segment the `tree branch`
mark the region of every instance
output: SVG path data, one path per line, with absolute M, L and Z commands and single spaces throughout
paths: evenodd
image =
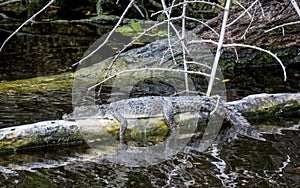
M 6 43 L 18 32 L 21 28 L 30 22 L 32 22 L 36 16 L 40 14 L 42 12 L 53 3 L 56 1 L 54 0 L 52 0 L 47 4 L 40 10 L 31 17 L 28 19 L 15 30 L 3 43 L 0 48 L 0 52 L 1 52 Z

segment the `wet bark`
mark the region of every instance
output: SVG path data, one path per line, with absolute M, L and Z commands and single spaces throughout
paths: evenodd
M 275 29 L 271 31 L 267 32 L 268 30 L 277 26 L 291 22 L 299 21 L 300 19 L 293 6 L 289 0 L 274 0 L 270 1 L 266 0 L 261 0 L 249 10 L 250 15 L 246 13 L 237 21 L 226 29 L 225 43 L 243 43 L 258 46 L 270 50 L 275 53 L 284 61 L 295 62 L 300 60 L 299 52 L 300 54 L 300 29 L 299 24 L 289 25 Z M 256 56 L 260 55 L 257 50 L 241 48 L 237 48 L 238 56 L 240 60 L 270 61 L 274 62 L 274 59 L 269 56 Z M 210 39 L 218 41 L 218 36 L 206 26 L 201 25 L 193 31 L 200 37 L 206 39 Z M 216 17 L 208 21 L 207 24 L 218 32 L 220 31 L 223 15 L 222 13 Z M 230 14 L 228 23 L 230 23 L 238 17 L 244 11 L 239 6 L 230 10 Z M 225 49 L 223 53 L 223 60 L 235 58 L 237 57 L 233 49 Z M 248 1 L 248 5 L 245 8 L 249 7 L 253 1 Z M 215 49 L 215 45 L 211 45 L 211 49 Z

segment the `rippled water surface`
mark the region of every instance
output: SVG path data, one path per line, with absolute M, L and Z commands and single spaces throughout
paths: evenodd
M 250 187 L 298 187 L 300 180 L 300 174 L 299 170 L 300 166 L 299 154 L 300 148 L 300 131 L 283 131 L 281 135 L 265 135 L 266 141 L 262 141 L 245 138 L 241 138 L 231 143 L 216 144 L 204 152 L 191 151 L 189 152 L 181 152 L 165 162 L 151 166 L 145 167 L 126 167 L 119 164 L 110 162 L 99 157 L 94 156 L 93 152 L 85 145 L 79 146 L 72 146 L 61 148 L 53 148 L 38 150 L 24 151 L 8 155 L 2 155 L 0 172 L 1 170 L 0 183 L 8 187 L 25 187 L 29 185 L 40 187 L 67 187 L 71 186 L 102 187 L 183 187 L 187 186 L 196 187 L 239 187 L 243 186 Z M 288 121 L 293 124 L 293 120 Z M 299 121 L 297 127 L 299 129 Z

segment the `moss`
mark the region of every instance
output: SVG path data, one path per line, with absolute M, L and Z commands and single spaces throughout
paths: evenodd
M 45 92 L 51 90 L 64 90 L 66 89 L 71 91 L 72 86 L 73 84 L 74 74 L 72 73 L 65 73 L 65 74 L 49 76 L 44 76 L 35 78 L 20 80 L 5 82 L 0 83 L 0 95 L 3 95 L 11 93 L 19 94 L 23 94 L 38 93 Z
M 162 117 L 158 117 L 160 118 L 143 118 L 139 119 L 141 125 L 136 125 L 136 121 L 129 120 L 129 123 L 132 123 L 126 128 L 124 136 L 126 137 L 134 140 L 142 135 L 146 134 L 147 136 L 145 137 L 152 136 L 165 136 L 169 133 L 169 128 Z M 107 123 L 107 131 L 110 135 L 118 137 L 119 133 L 120 122 L 115 123 L 111 122 L 114 120 L 105 123 Z M 140 129 L 145 129 L 143 130 Z
M 254 55 L 253 61 L 250 63 L 253 64 L 256 66 L 265 65 L 271 65 L 275 63 L 276 62 L 276 58 L 275 60 L 274 57 L 264 52 L 258 52 L 258 53 Z
M 254 111 L 244 113 L 242 114 L 248 117 L 257 117 L 262 118 L 274 115 L 274 114 L 278 115 L 281 113 L 283 114 L 291 112 L 296 113 L 298 112 L 299 108 L 299 102 L 294 102 L 290 103 L 282 103 L 278 105 L 274 105 L 270 104 L 269 106 L 264 106 Z
M 236 66 L 236 63 L 233 61 L 227 61 L 221 60 L 219 63 L 219 65 L 222 69 L 223 70 L 231 69 Z
M 74 134 L 69 136 L 69 138 L 66 138 L 66 136 L 63 136 L 59 139 L 54 138 L 56 137 L 51 136 L 42 138 L 41 139 L 39 135 L 31 136 L 33 137 L 19 138 L 13 138 L 12 134 L 12 139 L 8 140 L 1 140 L 0 143 L 0 153 L 8 152 L 13 151 L 25 149 L 34 148 L 57 145 L 68 145 L 76 143 L 81 143 L 85 140 L 84 139 L 79 131 Z
M 48 177 L 39 172 L 34 172 L 29 175 L 27 174 L 21 173 L 20 178 L 21 179 L 27 181 L 20 181 L 22 182 L 18 183 L 18 187 L 30 187 L 27 185 L 30 185 L 34 187 L 46 188 L 50 188 L 57 187 L 53 181 Z M 21 177 L 24 176 L 26 177 Z

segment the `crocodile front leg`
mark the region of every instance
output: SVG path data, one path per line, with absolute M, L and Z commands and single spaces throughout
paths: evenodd
M 124 134 L 128 124 L 127 119 L 123 116 L 117 111 L 112 109 L 111 109 L 107 112 L 109 113 L 118 121 L 120 122 L 119 137 L 120 140 L 123 144 L 124 140 Z
M 164 116 L 166 120 L 166 122 L 170 129 L 171 129 L 177 126 L 177 123 L 176 125 L 174 114 L 175 116 L 174 108 L 171 101 L 165 100 L 163 100 L 163 110 Z

